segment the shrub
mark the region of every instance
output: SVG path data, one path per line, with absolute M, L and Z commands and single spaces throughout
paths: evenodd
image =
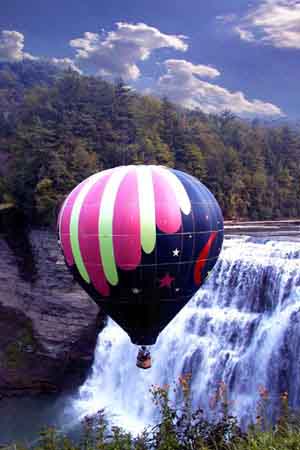
M 173 404 L 169 394 L 171 389 L 169 385 L 160 386 L 154 385 L 150 388 L 151 394 L 160 416 L 157 425 L 151 428 L 145 429 L 140 435 L 135 437 L 121 428 L 116 426 L 110 427 L 103 410 L 91 417 L 86 417 L 82 424 L 80 442 L 76 443 L 53 428 L 47 428 L 41 431 L 38 442 L 29 448 L 33 450 L 300 450 L 300 420 L 298 415 L 289 409 L 287 392 L 283 393 L 280 398 L 280 413 L 275 425 L 267 420 L 267 413 L 269 394 L 266 388 L 260 386 L 259 391 L 258 413 L 255 424 L 250 425 L 247 432 L 242 431 L 235 416 L 229 414 L 230 404 L 228 397 L 227 387 L 222 381 L 218 386 L 211 405 L 214 407 L 218 406 L 222 417 L 210 423 L 205 417 L 203 409 L 192 410 L 192 405 L 190 387 L 190 374 L 179 377 L 178 382 L 172 387 L 176 398 L 183 398 L 180 406 Z M 5 449 L 22 450 L 30 450 L 22 446 L 15 444 Z

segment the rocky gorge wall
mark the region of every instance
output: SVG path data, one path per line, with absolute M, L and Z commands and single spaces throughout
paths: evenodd
M 98 334 L 105 324 L 105 319 L 97 307 L 74 281 L 65 264 L 58 245 L 55 233 L 48 230 L 32 230 L 27 233 L 21 228 L 13 231 L 8 225 L 0 227 L 0 395 L 21 395 L 44 392 L 54 392 L 64 388 L 70 388 L 81 383 L 93 361 L 95 345 Z

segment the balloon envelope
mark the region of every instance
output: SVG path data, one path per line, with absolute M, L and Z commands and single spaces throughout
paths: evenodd
M 60 210 L 58 222 L 60 242 L 66 263 L 79 283 L 107 314 L 127 332 L 133 343 L 140 345 L 153 345 L 163 328 L 168 324 L 199 288 L 215 264 L 222 247 L 223 237 L 223 217 L 219 206 L 213 195 L 201 182 L 184 172 L 160 166 L 121 166 L 94 174 L 76 187 L 67 197 Z

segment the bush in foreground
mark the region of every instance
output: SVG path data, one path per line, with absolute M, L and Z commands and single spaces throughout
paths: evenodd
M 221 416 L 219 420 L 210 423 L 204 416 L 204 411 L 200 409 L 193 411 L 191 404 L 189 381 L 189 376 L 179 377 L 179 382 L 174 389 L 175 393 L 182 396 L 182 405 L 179 409 L 172 404 L 169 394 L 170 386 L 152 386 L 151 391 L 154 403 L 161 414 L 157 426 L 146 428 L 137 438 L 117 426 L 110 427 L 103 411 L 99 411 L 94 417 L 86 417 L 82 425 L 80 442 L 74 442 L 69 438 L 53 428 L 47 428 L 42 431 L 36 444 L 30 447 L 26 447 L 16 444 L 5 449 L 28 450 L 30 448 L 36 450 L 300 450 L 300 421 L 298 416 L 289 411 L 287 393 L 282 394 L 280 415 L 275 424 L 269 424 L 266 413 L 268 401 L 268 391 L 264 388 L 260 389 L 260 401 L 258 405 L 259 414 L 254 425 L 253 423 L 245 433 L 240 427 L 236 417 L 229 414 L 229 404 L 226 385 L 220 382 L 213 401 L 214 407 L 218 406 Z

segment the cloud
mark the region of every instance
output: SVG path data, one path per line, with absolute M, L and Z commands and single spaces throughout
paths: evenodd
M 300 49 L 300 0 L 264 0 L 257 9 L 251 11 L 243 17 L 239 19 L 239 23 L 232 30 L 237 33 L 242 40 L 256 42 L 271 45 L 278 48 L 289 48 Z
M 152 92 L 162 96 L 166 96 L 171 100 L 185 107 L 192 109 L 198 108 L 207 113 L 217 114 L 225 110 L 229 110 L 238 115 L 243 117 L 260 116 L 280 116 L 284 115 L 280 109 L 275 105 L 258 100 L 248 100 L 242 92 L 231 92 L 220 86 L 198 79 L 204 77 L 214 78 L 220 74 L 217 70 L 208 66 L 199 66 L 184 60 L 178 60 L 172 59 L 164 62 L 166 73 L 159 78 L 155 87 Z
M 235 26 L 233 29 L 236 34 L 238 34 L 241 39 L 246 41 L 251 42 L 255 41 L 255 37 L 253 33 L 250 31 L 242 28 L 238 26 Z
M 192 74 L 198 76 L 202 78 L 215 78 L 220 76 L 220 72 L 215 68 L 210 66 L 204 65 L 196 65 L 188 61 L 184 60 L 173 59 L 169 59 L 163 63 L 166 67 L 169 72 L 175 71 L 183 76 Z
M 38 59 L 30 54 L 23 51 L 24 45 L 24 35 L 19 32 L 11 30 L 2 30 L 0 33 L 0 61 L 4 61 L 15 62 L 21 61 L 25 59 L 34 60 Z
M 29 53 L 23 51 L 24 47 L 24 42 L 25 38 L 23 34 L 17 31 L 11 30 L 2 30 L 0 33 L 0 61 L 15 62 L 20 62 L 26 60 L 37 61 L 37 60 L 46 62 L 54 65 L 64 70 L 69 69 L 69 68 L 80 73 L 81 72 L 72 59 L 68 58 L 41 58 L 34 56 Z
M 185 41 L 187 36 L 165 34 L 161 32 L 156 28 L 147 25 L 143 23 L 131 24 L 130 23 L 118 22 L 116 31 L 112 31 L 102 34 L 87 32 L 81 38 L 70 40 L 70 46 L 76 49 L 76 63 L 80 67 L 95 71 L 98 75 L 111 78 L 122 77 L 126 80 L 136 80 L 140 75 L 140 70 L 137 64 L 141 61 L 146 60 L 150 56 L 153 51 L 163 48 L 171 48 L 180 51 L 186 51 L 188 47 Z
M 62 70 L 66 70 L 70 69 L 77 72 L 81 74 L 82 73 L 73 60 L 69 58 L 52 58 L 48 61 L 52 64 L 62 69 Z

